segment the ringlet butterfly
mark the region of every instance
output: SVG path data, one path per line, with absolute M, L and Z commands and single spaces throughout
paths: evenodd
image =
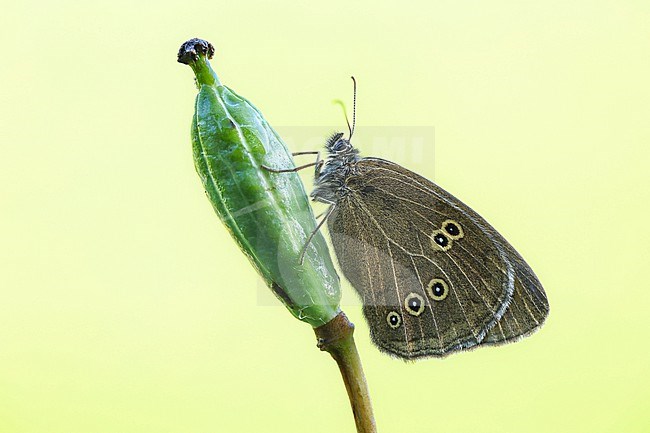
M 542 325 L 550 310 L 546 295 L 537 277 L 518 252 L 489 224 L 476 212 L 433 182 L 392 162 L 372 157 L 361 157 L 350 141 L 354 131 L 356 107 L 356 80 L 354 84 L 354 106 L 352 127 L 348 121 L 349 139 L 337 132 L 326 141 L 327 159 L 290 169 L 263 168 L 279 173 L 315 166 L 315 187 L 311 195 L 313 200 L 330 205 L 316 230 L 326 221 L 340 268 L 362 299 L 364 315 L 369 325 L 372 341 L 383 351 L 400 358 L 443 357 L 451 353 L 481 345 L 494 345 L 515 341 L 533 332 Z M 295 154 L 316 154 L 320 152 L 300 152 Z M 311 239 L 311 235 L 303 250 L 303 255 Z

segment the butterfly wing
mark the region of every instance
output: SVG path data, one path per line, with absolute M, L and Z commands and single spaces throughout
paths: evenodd
M 430 181 L 396 164 L 376 158 L 363 158 L 355 165 L 355 170 L 347 179 L 347 194 L 339 199 L 328 221 L 329 233 L 343 273 L 363 299 L 364 314 L 369 324 L 373 341 L 380 349 L 399 357 L 408 359 L 429 356 L 442 356 L 483 343 L 498 344 L 529 333 L 542 323 L 548 312 L 548 303 L 539 281 L 516 251 L 481 217 L 457 199 Z
M 501 318 L 488 332 L 481 344 L 496 345 L 515 341 L 532 333 L 544 323 L 549 311 L 549 304 L 545 293 L 534 273 L 513 247 L 508 244 L 505 247 L 509 249 L 509 256 L 515 268 L 515 289 L 509 307 Z

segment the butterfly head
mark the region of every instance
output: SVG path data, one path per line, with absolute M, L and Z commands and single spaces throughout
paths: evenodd
M 349 139 L 344 138 L 344 133 L 340 132 L 337 132 L 330 137 L 327 141 L 325 145 L 326 150 L 331 156 L 348 154 L 357 152 L 352 145 Z
M 326 143 L 326 149 L 331 157 L 345 156 L 349 156 L 353 157 L 358 151 L 351 145 L 351 139 L 354 133 L 354 129 L 356 121 L 356 81 L 354 77 L 351 77 L 354 85 L 353 98 L 353 109 L 352 124 L 349 122 L 345 108 L 342 102 L 336 101 L 341 105 L 349 131 L 349 137 L 345 140 L 343 132 L 337 132 L 330 137 Z

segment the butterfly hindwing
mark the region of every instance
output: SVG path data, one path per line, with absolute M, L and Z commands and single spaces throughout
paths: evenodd
M 347 194 L 339 199 L 327 222 L 333 245 L 343 273 L 360 295 L 373 340 L 382 350 L 403 358 L 414 358 L 426 356 L 443 356 L 454 351 L 484 343 L 497 344 L 528 333 L 542 322 L 548 311 L 548 303 L 536 277 L 517 253 L 489 224 L 467 206 L 430 181 L 398 165 L 377 158 L 363 158 L 356 163 L 354 173 L 349 175 L 346 186 Z M 515 305 L 509 308 L 514 295 Z
M 511 261 L 515 269 L 515 288 L 509 307 L 503 316 L 489 331 L 482 343 L 494 345 L 515 341 L 530 334 L 543 324 L 549 312 L 549 305 L 544 291 L 534 273 L 517 252 L 507 243 L 510 253 Z

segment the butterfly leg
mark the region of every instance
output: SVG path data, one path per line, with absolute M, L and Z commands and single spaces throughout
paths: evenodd
M 324 163 L 324 160 L 321 160 L 321 152 L 319 151 L 305 151 L 303 152 L 296 152 L 292 153 L 292 156 L 305 155 L 316 155 L 315 168 L 315 177 L 319 177 L 321 169 Z
M 262 168 L 268 171 L 275 173 L 279 173 L 296 172 L 303 169 L 308 167 L 315 166 L 315 175 L 319 174 L 324 161 L 320 159 L 320 151 L 305 151 L 303 152 L 296 152 L 292 153 L 292 156 L 305 155 L 317 155 L 315 162 L 310 163 L 300 166 L 287 169 L 277 169 L 269 167 L 265 165 L 261 165 Z
M 316 160 L 315 170 L 314 174 L 315 178 L 318 178 L 320 175 L 322 167 L 325 162 L 325 161 L 320 159 L 320 152 L 318 152 Z
M 332 204 L 328 210 L 327 210 L 325 215 L 315 228 L 310 234 L 301 251 L 299 263 L 302 265 L 304 261 L 304 257 L 307 249 L 309 245 L 313 238 L 331 214 L 335 208 L 335 204 Z
M 292 156 L 305 155 L 317 155 L 315 162 L 310 163 L 300 166 L 288 169 L 277 169 L 262 165 L 260 166 L 264 169 L 271 172 L 277 173 L 296 172 L 300 170 L 311 166 L 315 166 L 315 177 L 319 176 L 322 167 L 325 161 L 320 159 L 320 151 L 306 151 L 302 152 L 296 152 L 292 153 Z M 325 213 L 325 217 L 320 221 L 315 229 L 310 234 L 301 251 L 299 263 L 302 265 L 304 261 L 304 257 L 307 249 L 313 238 L 334 210 L 335 203 L 328 200 L 319 200 L 331 205 Z M 319 218 L 322 214 L 316 218 Z
M 317 197 L 312 199 L 312 201 L 317 202 L 324 203 L 331 206 L 337 204 L 333 201 L 323 197 Z M 328 210 L 319 214 L 314 218 L 318 219 L 320 218 L 327 213 L 329 217 L 329 213 L 331 213 L 329 207 Z
M 260 166 L 264 169 L 271 172 L 276 173 L 296 172 L 300 170 L 308 167 L 317 165 L 319 163 L 317 162 L 312 162 L 314 163 L 309 163 L 304 165 L 292 168 L 286 169 L 278 169 L 262 165 Z

